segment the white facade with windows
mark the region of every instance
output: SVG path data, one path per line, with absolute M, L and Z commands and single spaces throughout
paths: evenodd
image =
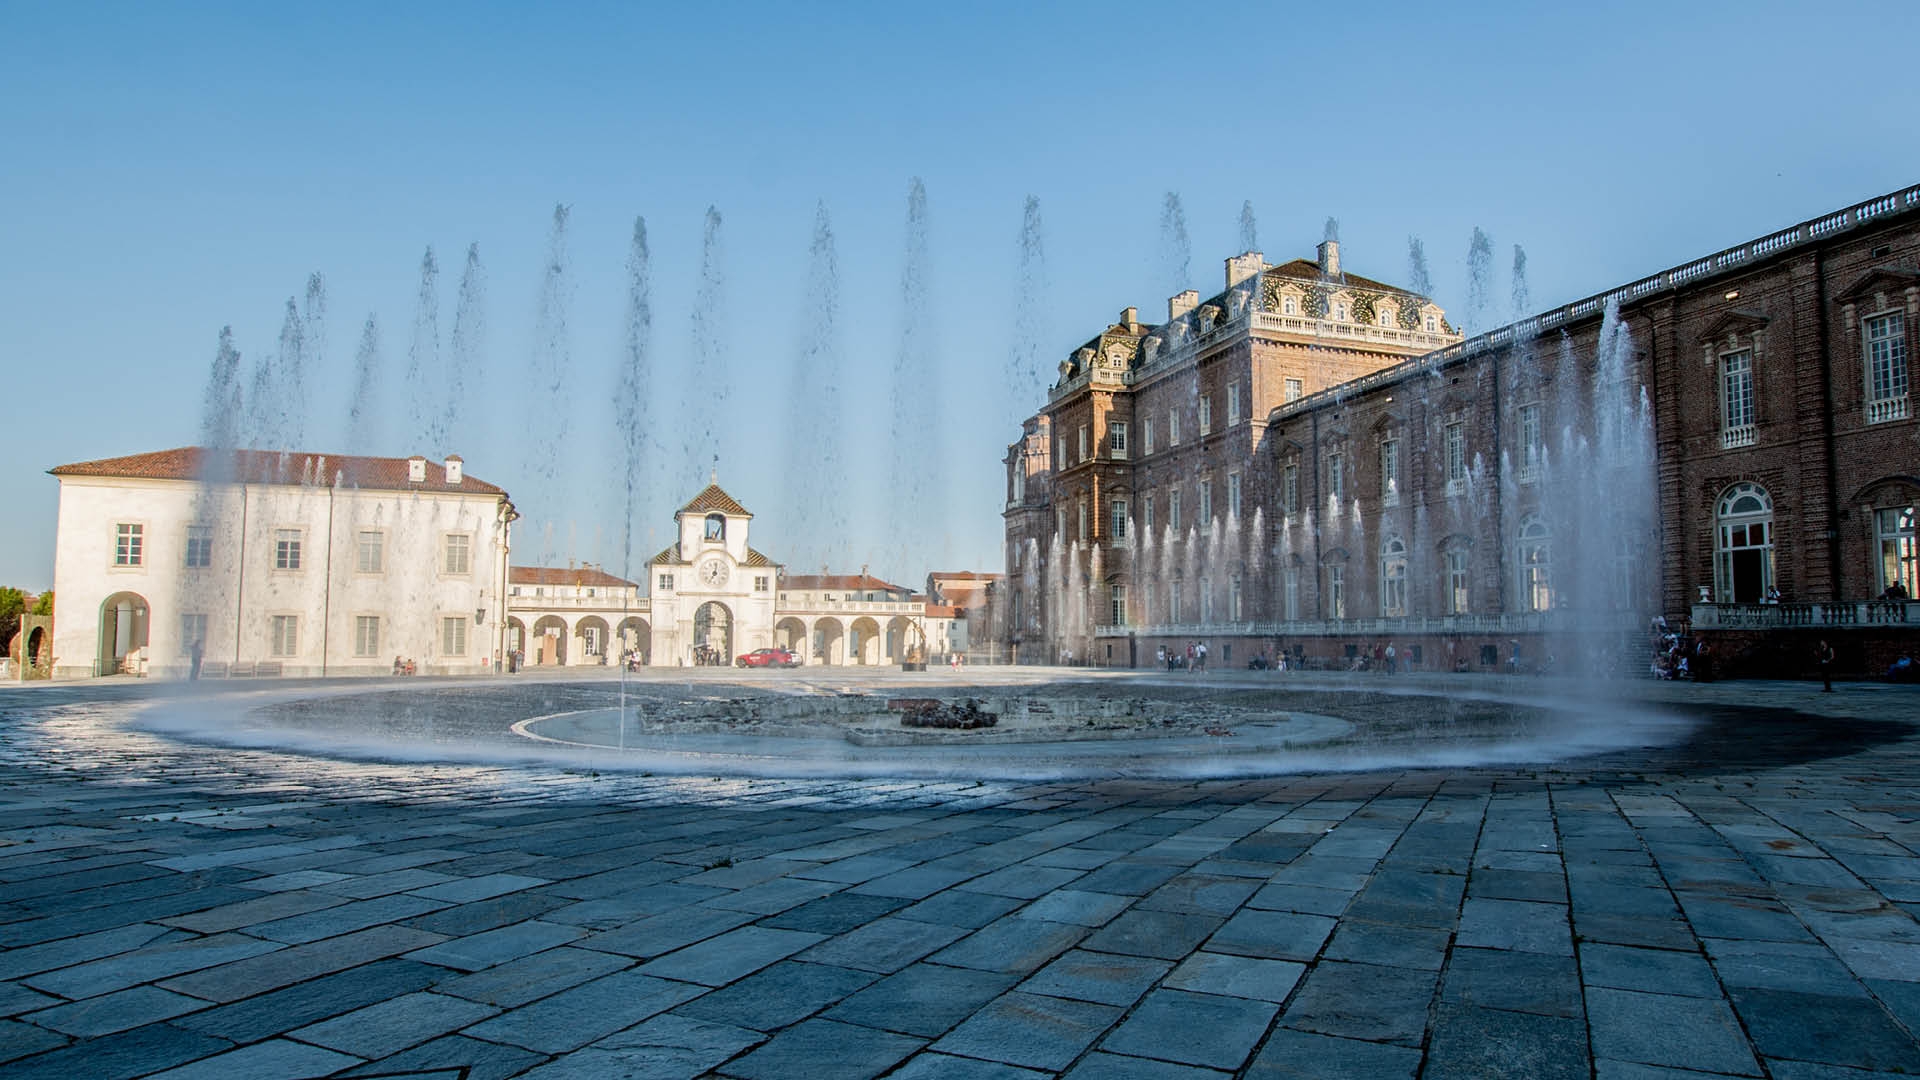
M 499 657 L 512 506 L 505 491 L 466 475 L 461 462 L 242 451 L 216 457 L 193 447 L 61 466 L 54 576 L 55 603 L 54 676 L 129 673 L 178 678 L 189 673 L 197 642 L 204 677 L 263 675 L 308 676 L 389 673 L 395 656 L 411 659 L 423 674 L 476 674 L 491 671 Z

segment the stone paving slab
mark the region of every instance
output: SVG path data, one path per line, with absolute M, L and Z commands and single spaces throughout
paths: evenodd
M 1579 1077 L 1640 1080 L 1710 1075 L 1845 1080 L 1920 1073 L 1920 693 L 1861 685 L 1823 696 L 1786 683 L 1649 689 L 1724 732 L 1710 749 L 1633 753 L 1565 764 L 1166 781 L 764 780 L 601 775 L 537 766 L 390 765 L 234 749 L 214 755 L 129 729 L 104 688 L 0 689 L 0 1077 L 419 1075 L 474 1080 L 619 1076 L 982 1078 Z M 1258 684 L 1225 674 L 1195 699 Z

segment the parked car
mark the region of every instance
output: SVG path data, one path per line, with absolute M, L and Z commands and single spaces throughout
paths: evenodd
M 794 654 L 787 650 L 779 648 L 763 648 L 738 656 L 735 661 L 735 665 L 740 668 L 773 666 L 782 667 L 793 667 L 798 665 L 798 661 Z

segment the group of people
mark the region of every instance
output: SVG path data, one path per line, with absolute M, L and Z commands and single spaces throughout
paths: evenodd
M 397 656 L 393 659 L 391 674 L 397 676 L 412 676 L 417 674 L 417 666 L 414 659 Z
M 1203 674 L 1206 669 L 1208 650 L 1207 644 L 1203 641 L 1190 641 L 1185 648 L 1184 653 L 1177 647 L 1170 649 L 1163 645 L 1156 648 L 1156 661 L 1168 671 L 1185 670 Z

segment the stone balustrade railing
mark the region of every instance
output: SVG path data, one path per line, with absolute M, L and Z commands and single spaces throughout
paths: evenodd
M 1691 624 L 1694 629 L 1758 629 L 1813 628 L 1862 629 L 1884 626 L 1920 625 L 1920 602 L 1908 601 L 1859 600 L 1806 603 L 1758 604 L 1696 604 L 1691 609 Z
M 1232 637 L 1379 637 L 1427 635 L 1455 635 L 1462 636 L 1556 632 L 1624 632 L 1645 629 L 1645 616 L 1623 612 L 1600 613 L 1557 611 L 1545 612 L 1418 617 L 1383 617 L 1340 619 L 1156 624 L 1152 625 L 1097 625 L 1095 637 L 1124 637 L 1129 636 L 1191 638 Z

